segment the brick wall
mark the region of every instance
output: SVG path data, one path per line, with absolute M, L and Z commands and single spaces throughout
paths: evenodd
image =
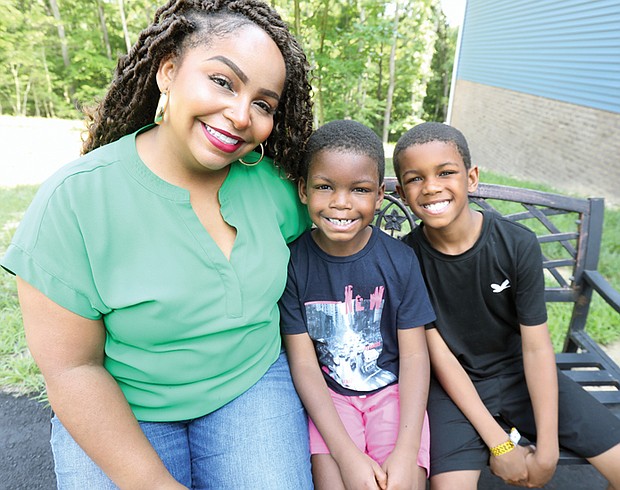
M 462 131 L 468 140 L 473 162 L 481 167 L 484 182 L 484 169 L 530 181 L 547 183 L 559 191 L 586 196 L 605 197 L 608 203 L 620 206 L 620 114 L 590 108 L 550 99 L 461 80 L 456 80 L 450 124 Z

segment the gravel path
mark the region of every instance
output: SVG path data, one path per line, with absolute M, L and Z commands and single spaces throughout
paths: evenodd
M 56 488 L 56 480 L 53 469 L 52 457 L 49 442 L 51 411 L 40 403 L 25 397 L 13 397 L 12 395 L 0 392 L 0 489 L 13 490 L 51 490 Z

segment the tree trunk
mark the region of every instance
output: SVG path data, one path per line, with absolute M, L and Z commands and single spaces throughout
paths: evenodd
M 295 36 L 299 39 L 301 35 L 301 24 L 300 15 L 301 17 L 300 9 L 300 5 L 299 0 L 294 0 L 294 23 L 295 33 L 294 31 Z
M 56 117 L 55 115 L 53 99 L 53 88 L 49 68 L 47 62 L 46 54 L 45 49 L 42 49 L 42 58 L 45 75 L 47 90 L 48 97 L 48 101 L 45 105 L 47 113 L 47 117 Z
M 61 50 L 63 61 L 65 68 L 68 68 L 70 65 L 70 61 L 68 51 L 68 45 L 63 22 L 62 21 L 58 5 L 57 0 L 48 0 L 55 20 L 57 25 L 57 30 L 61 45 Z
M 105 14 L 101 2 L 101 0 L 97 0 L 97 4 L 98 14 L 101 26 L 103 38 L 104 45 L 106 50 L 106 55 L 108 59 L 112 60 L 112 54 L 106 22 L 105 18 Z
M 329 0 L 323 0 L 323 10 L 321 14 L 320 31 L 320 40 L 318 53 L 323 54 L 325 47 L 325 43 L 329 14 Z M 322 125 L 325 119 L 324 116 L 324 103 L 322 89 L 322 73 L 320 69 L 317 78 L 318 82 L 317 93 L 317 112 L 319 125 Z
M 33 89 L 33 98 L 35 106 L 35 116 L 37 117 L 41 117 L 41 112 L 39 99 L 36 88 L 34 91 Z
M 28 82 L 24 91 L 22 98 L 22 115 L 25 116 L 27 115 L 28 95 L 29 96 L 30 91 L 32 83 L 32 78 L 30 75 L 28 78 Z
M 124 7 L 124 0 L 118 0 L 119 7 L 120 11 L 122 27 L 125 41 L 126 45 L 127 53 L 129 53 L 131 46 L 131 42 L 129 36 Z
M 15 94 L 14 113 L 17 115 L 21 115 L 21 90 L 19 78 L 19 66 L 11 61 L 10 66 L 11 73 L 13 77 L 15 89 Z
M 378 73 L 377 78 L 377 88 L 375 96 L 378 101 L 382 100 L 382 96 L 383 64 L 383 55 L 384 45 L 385 44 L 381 43 L 378 50 L 378 62 L 377 60 L 378 65 L 377 69 Z
M 388 140 L 390 120 L 395 82 L 395 60 L 396 46 L 398 38 L 399 10 L 399 4 L 398 0 L 395 4 L 395 8 L 393 28 L 393 40 L 390 52 L 389 69 L 389 82 L 386 100 L 386 105 L 384 115 L 383 132 L 382 141 L 387 144 Z
M 70 66 L 70 61 L 68 49 L 68 45 L 64 27 L 58 5 L 57 0 L 48 0 L 54 17 L 57 24 L 57 29 L 60 42 L 64 67 L 68 70 Z M 76 103 L 74 96 L 75 90 L 72 83 L 69 81 L 67 86 L 65 87 L 64 91 L 67 102 L 72 103 L 75 107 Z
M 366 96 L 365 80 L 368 72 L 364 69 L 358 78 L 357 89 L 357 102 L 359 107 L 362 112 L 364 111 Z M 360 24 L 363 25 L 366 23 L 366 14 L 365 10 L 362 5 L 360 9 Z M 363 50 L 363 39 L 358 40 L 358 51 L 361 53 Z M 369 52 L 366 62 L 365 66 L 368 68 L 371 64 L 372 60 Z M 361 61 L 361 55 L 360 58 Z

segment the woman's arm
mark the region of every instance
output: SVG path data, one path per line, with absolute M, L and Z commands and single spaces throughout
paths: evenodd
M 468 419 L 488 447 L 492 448 L 507 441 L 508 437 L 506 433 L 488 410 L 480 398 L 471 380 L 461 365 L 445 343 L 437 329 L 427 329 L 426 333 L 432 369 L 445 391 Z M 492 472 L 507 482 L 519 482 L 527 479 L 527 472 L 525 457 L 528 451 L 518 445 L 516 448 L 502 455 L 490 457 L 490 464 Z
M 340 470 L 341 476 L 346 488 L 377 488 L 377 484 L 372 484 L 376 480 L 381 488 L 385 488 L 385 474 L 378 464 L 359 450 L 348 434 L 336 410 L 319 365 L 311 338 L 306 332 L 300 334 L 284 335 L 284 341 L 286 348 L 293 380 L 297 391 L 310 417 L 318 429 Z
M 57 416 L 75 440 L 101 469 L 121 488 L 144 489 L 172 489 L 185 488 L 172 478 L 142 431 L 119 387 L 103 366 L 105 334 L 104 322 L 86 319 L 56 304 L 35 288 L 18 277 L 17 284 L 27 342 L 30 350 L 45 379 L 50 403 Z
M 546 323 L 536 326 L 521 326 L 522 345 L 525 376 L 532 405 L 536 426 L 537 438 L 536 449 L 534 453 L 528 456 L 528 483 L 537 487 L 541 487 L 551 479 L 555 471 L 559 457 L 558 428 L 558 391 L 557 370 L 555 360 L 555 355 Z
M 424 330 L 424 326 L 415 328 L 405 329 L 398 329 L 399 363 L 399 382 L 400 414 L 398 438 L 395 447 L 383 466 L 388 476 L 388 488 L 417 488 L 416 469 L 428 393 L 430 373 L 430 365 Z

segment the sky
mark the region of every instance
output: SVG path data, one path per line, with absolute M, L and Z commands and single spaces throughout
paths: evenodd
M 466 0 L 441 0 L 441 5 L 445 15 L 446 15 L 448 22 L 451 26 L 455 26 L 460 25 L 463 17 L 465 6 Z

